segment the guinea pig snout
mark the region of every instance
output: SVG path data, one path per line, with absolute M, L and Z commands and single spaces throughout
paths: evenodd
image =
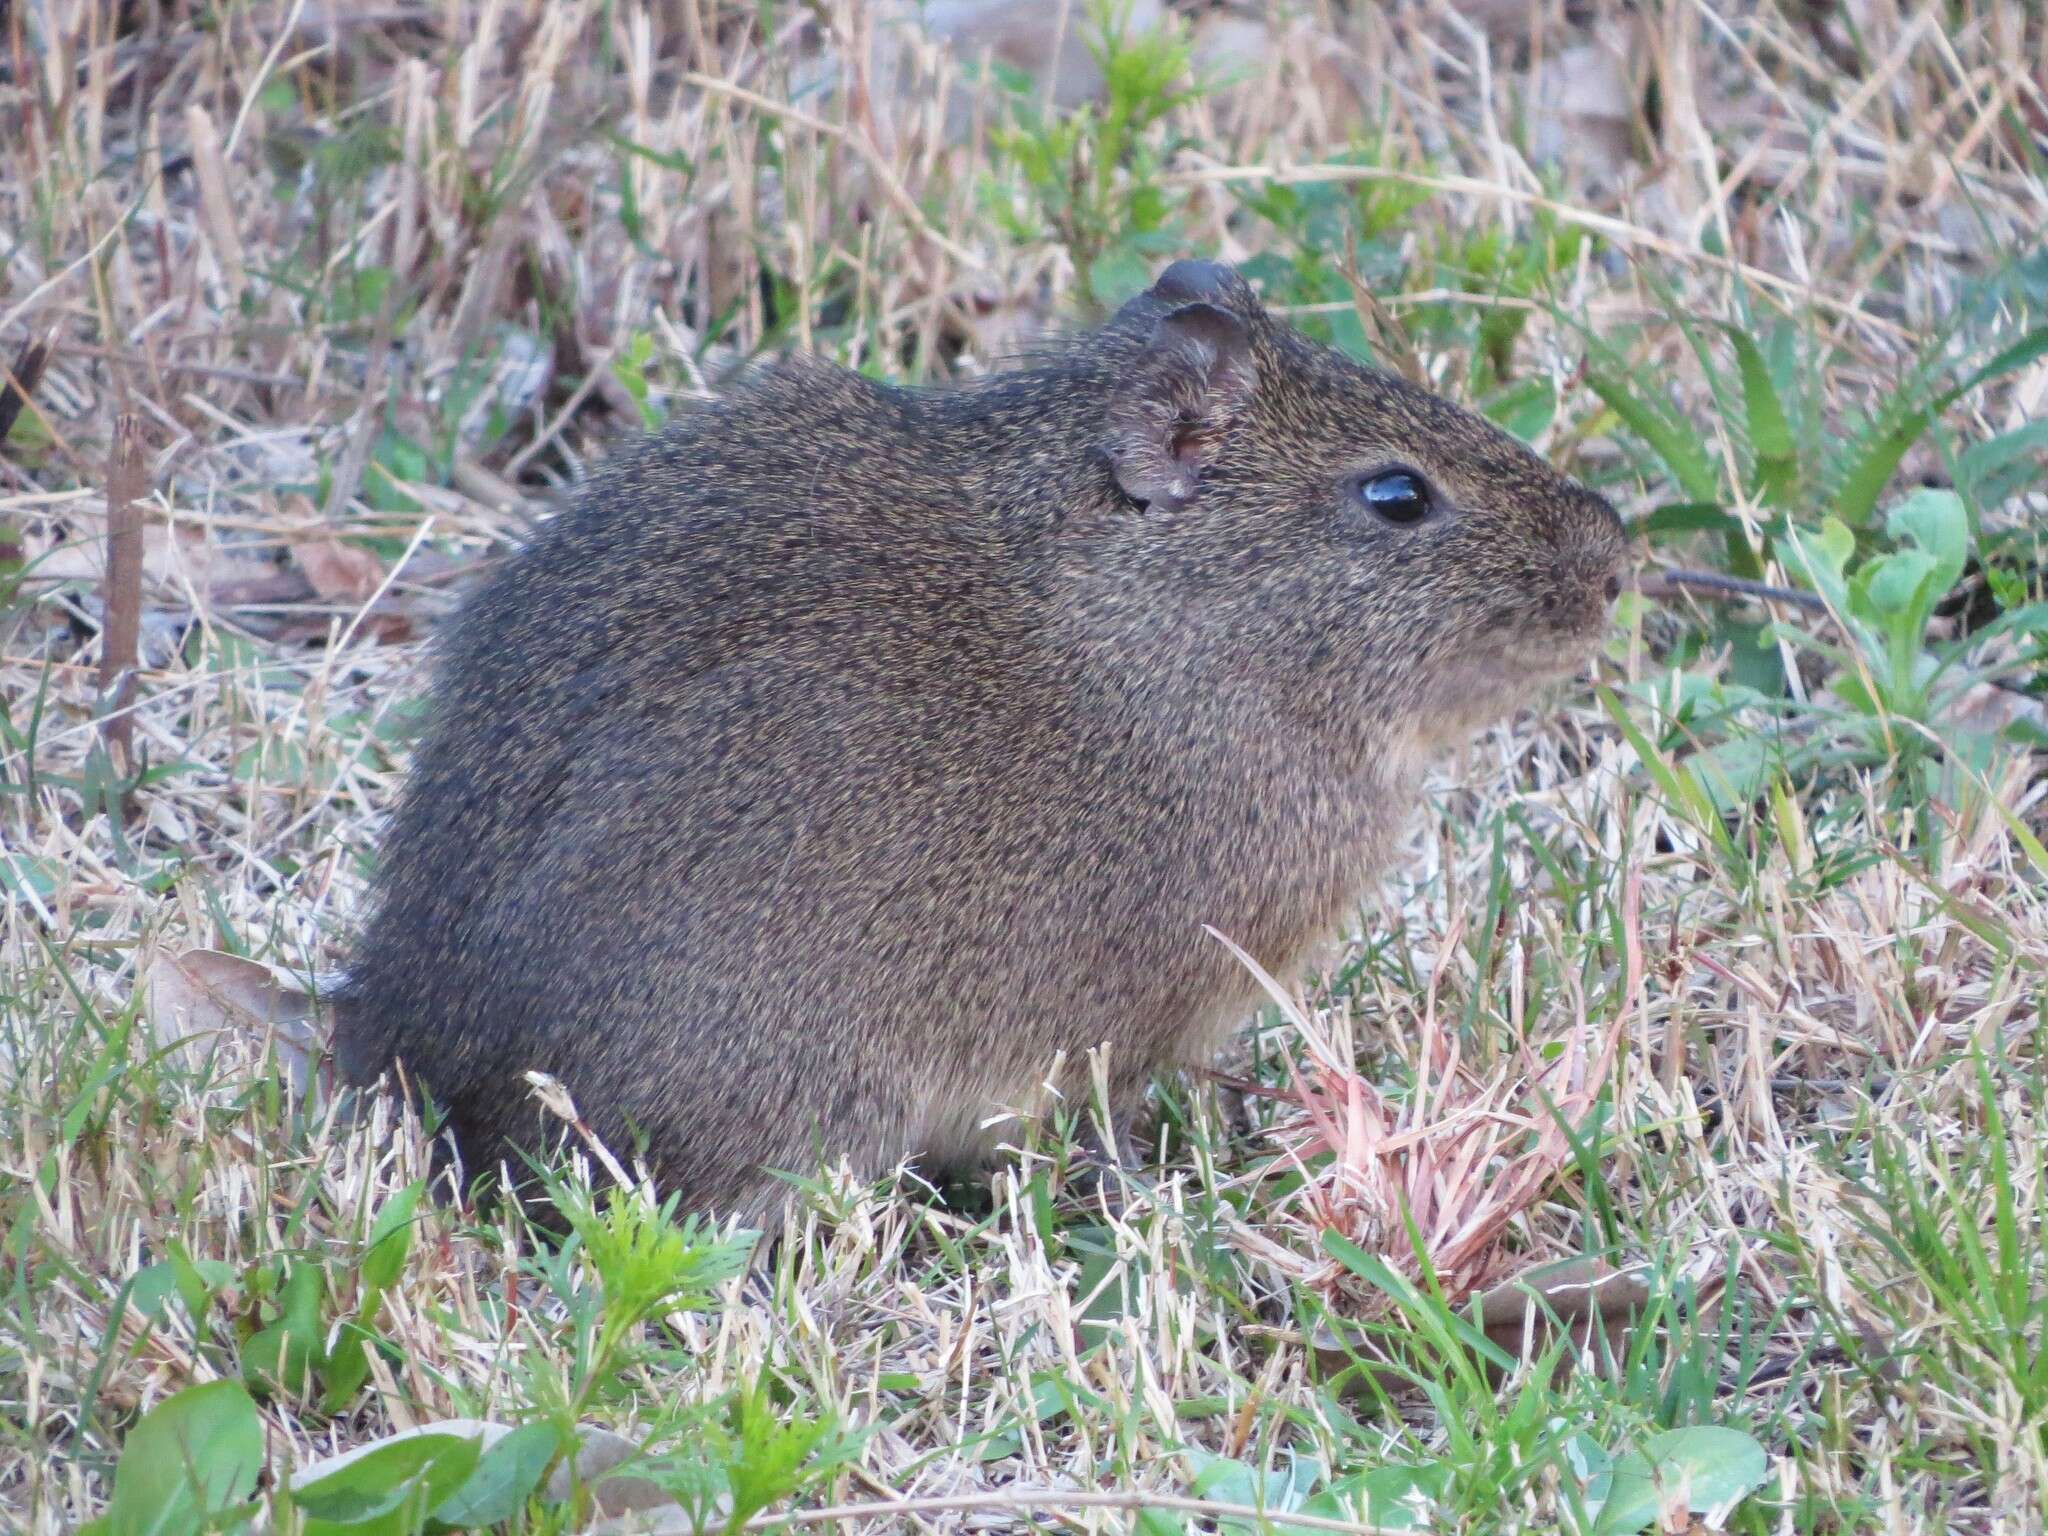
M 1623 563 L 1618 555 L 1605 549 L 1587 549 L 1562 555 L 1553 570 L 1551 587 L 1543 606 L 1547 617 L 1564 629 L 1596 629 L 1604 624 L 1623 584 Z

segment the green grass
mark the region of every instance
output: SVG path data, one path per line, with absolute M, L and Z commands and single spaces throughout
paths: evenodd
M 1535 154 L 1600 136 L 1557 115 L 1511 40 L 1386 12 L 1300 17 L 1219 55 L 1220 13 L 1162 36 L 1096 11 L 1097 105 L 1067 115 L 1016 59 L 942 66 L 844 7 L 567 5 L 511 0 L 280 35 L 289 8 L 87 4 L 1 10 L 0 290 L 0 364 L 48 336 L 51 362 L 0 445 L 0 1524 L 30 1530 L 584 1531 L 635 1487 L 678 1529 L 1241 1531 L 1404 1529 L 1630 1532 L 1694 1517 L 1737 1532 L 2023 1531 L 2048 1523 L 2045 680 L 2048 328 L 2039 18 L 2000 0 L 1945 5 L 1939 38 L 1880 7 L 1796 25 L 1768 6 L 1658 0 L 1597 22 L 1633 39 L 1624 164 Z M 763 351 L 803 345 L 891 379 L 971 374 L 1122 299 L 1169 255 L 1225 252 L 1312 335 L 1460 398 L 1617 500 L 1645 556 L 1594 676 L 1440 765 L 1403 855 L 1307 995 L 1252 1022 L 1214 1075 L 1159 1082 L 1144 1164 L 1090 1187 L 1080 1103 L 1029 1126 L 988 1185 L 943 1190 L 810 1168 L 771 1262 L 650 1192 L 593 1196 L 584 1164 L 558 1168 L 545 1209 L 476 1208 L 430 1186 L 427 1130 L 379 1100 L 354 1121 L 303 1071 L 269 966 L 305 985 L 341 960 L 417 725 L 425 637 L 466 582 L 612 445 Z M 115 418 L 129 413 L 149 450 L 139 588 L 103 576 Z M 108 729 L 99 677 L 109 600 L 141 610 L 131 741 Z M 1585 84 L 1587 37 L 1546 6 L 1541 66 Z M 1556 1262 L 1626 1302 L 1589 1327 Z M 166 1027 L 171 998 L 202 1009 L 196 1041 Z M 1713 595 L 1670 569 L 1751 584 Z

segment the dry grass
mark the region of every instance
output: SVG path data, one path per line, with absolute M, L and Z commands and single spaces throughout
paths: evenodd
M 258 1038 L 233 1034 L 201 1065 L 159 1059 L 138 1004 L 152 962 L 196 946 L 236 948 L 312 976 L 339 964 L 380 818 L 400 782 L 425 638 L 456 592 L 620 434 L 764 345 L 808 345 L 893 376 L 979 371 L 1086 306 L 1078 229 L 1049 229 L 993 94 L 895 14 L 842 0 L 766 13 L 709 0 L 454 0 L 434 6 L 0 0 L 0 361 L 25 376 L 1 462 L 0 672 L 0 965 L 0 1211 L 7 1223 L 0 1322 L 0 1500 L 25 1530 L 62 1531 L 100 1508 L 124 1433 L 152 1402 L 231 1368 L 255 1273 L 286 1252 L 328 1256 L 345 1310 L 372 1212 L 426 1169 L 417 1125 L 347 1125 L 282 1090 Z M 1343 1156 L 1289 1165 L 1285 1106 L 1234 1132 L 1207 1089 L 1169 1086 L 1163 1156 L 1114 1215 L 1059 1191 L 1069 1148 L 1041 1131 L 980 1208 L 826 1183 L 784 1246 L 769 1297 L 734 1289 L 591 1414 L 628 1434 L 763 1377 L 794 1407 L 872 1430 L 809 1503 L 1003 1498 L 866 1515 L 864 1530 L 1022 1529 L 1032 1490 L 1204 1493 L 1205 1455 L 1271 1468 L 1455 1462 L 1444 1523 L 1555 1528 L 1567 1499 L 1555 1472 L 1517 1477 L 1549 1430 L 1496 1416 L 1441 1354 L 1385 1347 L 1437 1388 L 1346 1407 L 1301 1341 L 1324 1297 L 1427 1331 L 1349 1271 L 1334 1285 L 1318 1231 L 1337 1226 L 1421 1276 L 1398 1220 L 1405 1199 L 1456 1298 L 1528 1261 L 1573 1253 L 1650 1267 L 1660 1308 L 1605 1365 L 1518 1387 L 1612 1450 L 1671 1422 L 1744 1426 L 1775 1458 L 1744 1529 L 2031 1531 L 2048 1511 L 2048 1391 L 2035 1368 L 2048 1270 L 2040 1077 L 2048 949 L 2040 759 L 2017 750 L 1906 786 L 1882 765 L 1815 771 L 1721 820 L 1673 798 L 1607 709 L 1575 698 L 1496 730 L 1438 776 L 1408 854 L 1296 1035 L 1266 1030 L 1230 1071 L 1275 1089 L 1306 1048 L 1319 1136 Z M 2021 303 L 1985 285 L 2048 224 L 2048 25 L 2019 0 L 1769 7 L 1740 0 L 1650 0 L 1573 22 L 1536 3 L 1296 7 L 1253 33 L 1233 11 L 1204 11 L 1198 48 L 1247 75 L 1174 106 L 1125 175 L 1166 199 L 1177 246 L 1333 266 L 1342 250 L 1251 198 L 1356 183 L 1397 268 L 1359 323 L 1451 394 L 1473 393 L 1479 316 L 1527 307 L 1516 366 L 1560 389 L 1538 444 L 1639 511 L 1679 499 L 1583 381 L 1584 325 L 1670 386 L 1716 464 L 1744 450 L 1678 320 L 1792 321 L 1823 341 L 1829 429 L 1892 392 L 1959 307 Z M 343 1413 L 280 1397 L 264 1413 L 276 1467 L 444 1415 L 519 1417 L 572 1330 L 517 1263 L 534 1241 L 510 1220 L 435 1207 L 386 1301 L 368 1387 Z M 1599 671 L 1617 690 L 1723 667 L 1706 610 L 1632 605 Z M 209 1326 L 124 1305 L 125 1286 L 173 1248 L 235 1276 Z M 2044 414 L 2048 365 L 2035 361 L 1947 412 L 1955 444 L 1983 442 Z M 1521 290 L 1473 255 L 1491 237 L 1518 252 L 1572 228 L 1600 240 Z M 1138 1529 L 1115 1502 L 1035 1514 L 1033 1528 Z M 2007 529 L 2041 515 L 2040 476 L 1984 513 Z M 1712 1312 L 1687 1299 L 1702 1258 L 1731 1283 Z M 1311 322 L 1355 312 L 1342 286 L 1295 306 Z M 1519 1085 L 1548 1079 L 1572 1138 Z M 124 419 L 143 459 L 120 470 Z

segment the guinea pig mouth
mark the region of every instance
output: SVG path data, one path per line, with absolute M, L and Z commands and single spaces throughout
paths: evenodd
M 1542 684 L 1573 676 L 1584 670 L 1597 653 L 1608 626 L 1608 616 L 1603 613 L 1594 621 L 1557 629 L 1519 640 L 1505 649 L 1504 664 L 1527 683 Z

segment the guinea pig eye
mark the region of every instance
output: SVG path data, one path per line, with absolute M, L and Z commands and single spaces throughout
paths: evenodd
M 1413 524 L 1420 521 L 1431 508 L 1429 486 L 1418 474 L 1404 470 L 1390 470 L 1369 477 L 1360 484 L 1359 495 L 1366 506 L 1387 521 L 1401 525 Z

